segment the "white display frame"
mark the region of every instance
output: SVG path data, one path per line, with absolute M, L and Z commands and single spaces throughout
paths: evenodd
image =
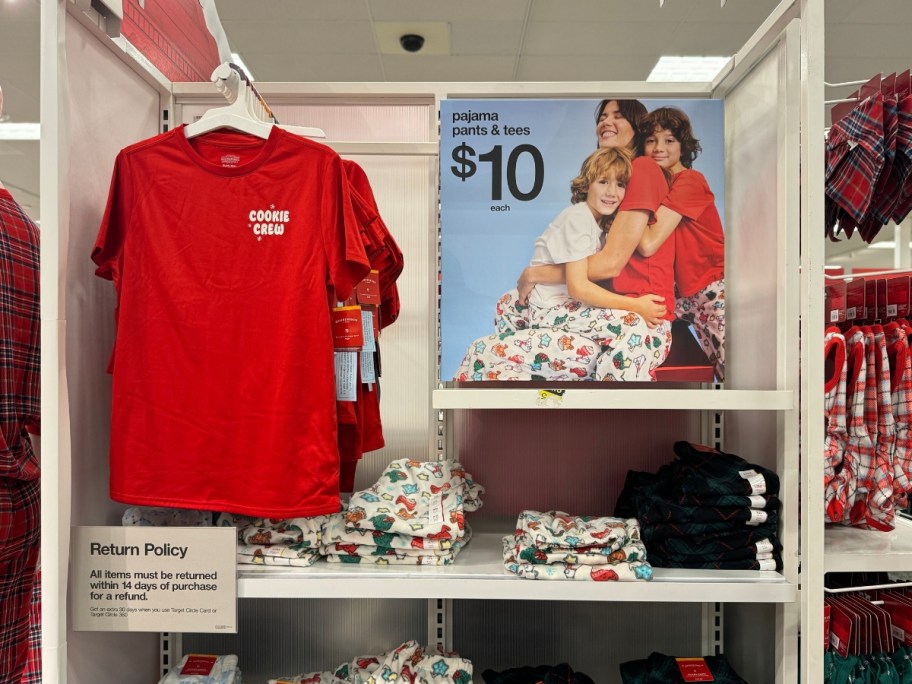
M 717 390 L 709 398 L 703 390 L 657 390 L 661 408 L 775 412 L 780 436 L 807 455 L 800 472 L 802 511 L 817 511 L 823 498 L 818 447 L 823 442 L 822 416 L 823 242 L 816 229 L 823 224 L 823 0 L 784 0 L 714 83 L 686 85 L 619 82 L 466 84 L 412 83 L 258 84 L 258 88 L 269 101 L 323 98 L 371 99 L 389 97 L 433 98 L 436 102 L 445 97 L 585 97 L 607 92 L 638 97 L 707 97 L 727 95 L 775 45 L 785 39 L 798 49 L 800 58 L 785 79 L 800 95 L 799 102 L 788 101 L 781 116 L 797 116 L 801 128 L 786 135 L 781 153 L 800 161 L 778 179 L 786 193 L 780 211 L 797 214 L 801 248 L 785 254 L 778 265 L 783 269 L 800 265 L 799 296 L 778 310 L 793 312 L 777 325 L 779 340 L 776 388 Z M 41 148 L 42 278 L 42 337 L 43 489 L 42 520 L 44 673 L 47 682 L 67 682 L 66 592 L 71 491 L 68 403 L 65 360 L 66 321 L 62 310 L 69 214 L 68 183 L 68 95 L 63 57 L 66 13 L 82 14 L 68 2 L 42 3 L 42 144 Z M 799 610 L 802 638 L 800 681 L 822 682 L 822 635 L 823 574 L 836 569 L 910 569 L 907 536 L 900 530 L 901 541 L 872 555 L 865 547 L 825 554 L 823 517 L 807 514 L 800 522 L 795 514 L 782 523 L 784 539 L 800 537 L 802 572 L 800 591 L 796 558 L 775 590 L 757 600 L 777 603 L 777 654 L 781 654 L 776 681 L 783 682 L 797 670 Z M 164 108 L 176 113 L 183 102 L 220 101 L 209 84 L 168 84 L 153 75 L 131 55 L 112 44 L 112 58 L 126 61 L 145 81 L 158 84 Z M 505 395 L 474 395 L 478 391 L 440 387 L 433 392 L 434 409 L 493 407 L 506 404 L 529 406 L 527 390 L 504 390 Z M 337 150 L 352 154 L 436 154 L 431 145 L 410 143 L 375 143 L 354 141 L 334 144 Z M 580 390 L 564 408 L 617 408 L 616 391 Z M 309 592 L 269 586 L 274 581 L 246 576 L 242 581 L 244 596 L 312 596 Z M 503 597 L 502 581 L 486 577 L 442 597 Z M 752 602 L 749 592 L 735 583 L 719 582 L 720 593 L 712 597 L 713 584 L 702 586 L 697 596 L 707 599 Z M 658 582 L 656 599 L 639 590 L 634 600 L 687 601 L 688 583 Z M 798 485 L 798 459 L 790 455 L 786 461 L 785 486 Z M 405 594 L 412 577 L 390 578 L 390 587 Z M 793 350 L 799 327 L 803 341 L 799 358 L 788 360 L 786 350 Z M 575 601 L 574 591 L 555 590 L 548 598 Z M 356 585 L 350 596 L 367 595 L 366 584 L 380 581 L 372 578 Z M 607 592 L 599 600 L 618 600 Z M 108 40 L 99 28 L 98 40 Z

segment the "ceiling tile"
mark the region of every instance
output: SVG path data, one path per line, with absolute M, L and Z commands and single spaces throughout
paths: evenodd
M 660 24 L 652 26 L 641 24 L 615 24 L 609 38 L 608 25 L 604 23 L 534 22 L 528 27 L 523 48 L 523 55 L 574 55 L 583 56 L 660 54 L 660 45 L 669 42 L 676 32 L 677 28 L 675 24 Z
M 369 82 L 389 80 L 384 78 L 379 57 L 375 55 L 350 55 L 343 59 L 336 55 L 318 55 L 296 56 L 285 53 L 255 53 L 245 60 L 259 81 L 284 82 L 334 82 L 338 81 L 353 82 Z M 261 74 L 268 74 L 268 77 L 261 77 Z
M 658 0 L 613 0 L 609 2 L 602 0 L 566 0 L 559 2 L 548 0 L 537 0 L 534 5 L 532 17 L 533 21 L 568 21 L 573 22 L 596 21 L 610 23 L 623 23 L 640 22 L 647 23 L 690 22 L 694 23 L 715 22 L 750 21 L 759 25 L 778 4 L 779 0 L 729 0 L 723 9 L 718 0 L 665 0 L 664 8 L 660 8 Z
M 645 80 L 655 63 L 655 58 L 646 56 L 630 56 L 617 60 L 583 60 L 573 56 L 525 56 L 521 62 L 517 80 L 524 81 L 637 81 Z
M 257 21 L 240 24 L 233 22 L 223 24 L 233 50 L 241 53 L 244 60 L 258 52 L 286 52 L 287 56 L 322 54 L 345 55 L 376 54 L 372 25 L 368 22 L 302 22 L 275 22 Z M 264 80 L 249 62 L 248 63 L 258 79 Z
M 222 22 L 235 21 L 318 21 L 369 21 L 371 17 L 365 2 L 361 0 L 334 0 L 330 3 L 323 0 L 270 0 L 266 2 L 252 2 L 248 0 L 216 0 L 216 7 Z
M 383 59 L 386 81 L 452 81 L 456 82 L 477 81 L 512 81 L 515 57 L 481 56 L 430 56 L 420 59 L 414 59 L 409 56 L 384 55 Z
M 516 55 L 519 49 L 522 32 L 522 23 L 518 21 L 509 22 L 505 21 L 460 21 L 451 23 L 451 47 L 453 55 Z
M 729 56 L 734 54 L 744 46 L 757 29 L 756 25 L 750 23 L 722 24 L 704 24 L 700 25 L 686 24 L 679 24 L 678 28 L 672 39 L 665 44 L 660 54 L 672 55 L 715 56 Z
M 450 0 L 423 0 L 419 2 L 412 0 L 369 0 L 372 14 L 375 20 L 450 21 L 477 21 L 480 17 L 487 21 L 499 21 L 522 20 L 532 0 L 461 0 L 457 3 Z

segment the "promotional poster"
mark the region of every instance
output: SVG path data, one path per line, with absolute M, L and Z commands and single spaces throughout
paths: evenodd
M 446 100 L 441 103 L 440 196 L 441 206 L 441 381 L 659 381 L 720 382 L 724 380 L 724 172 L 723 103 L 718 100 L 645 99 L 606 99 L 578 100 Z

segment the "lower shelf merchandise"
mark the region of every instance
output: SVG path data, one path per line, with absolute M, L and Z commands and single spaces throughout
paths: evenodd
M 457 654 L 440 652 L 430 647 L 421 647 L 417 641 L 407 641 L 396 648 L 378 656 L 360 656 L 341 665 L 332 672 L 314 672 L 270 679 L 268 684 L 358 684 L 365 682 L 401 680 L 411 682 L 425 682 L 429 684 L 472 684 L 473 663 Z
M 512 668 L 499 672 L 491 670 L 485 670 L 482 674 L 484 684 L 594 684 L 593 679 L 581 672 L 575 672 L 566 662 L 553 667 L 545 666 Z
M 183 657 L 179 665 L 161 678 L 159 684 L 242 684 L 242 673 L 238 667 L 238 659 L 236 655 L 226 655 L 222 656 L 190 654 Z
M 912 650 L 907 647 L 903 647 L 891 654 L 879 654 L 875 656 L 858 656 L 850 655 L 843 657 L 837 653 L 829 652 L 824 655 L 824 671 L 825 677 L 824 684 L 850 684 L 854 682 L 881 681 L 903 684 L 912 684 Z
M 459 464 L 448 460 L 424 462 L 402 459 L 391 462 L 375 484 L 363 491 L 354 493 L 343 511 L 330 517 L 324 528 L 321 552 L 330 562 L 355 564 L 368 563 L 407 565 L 449 565 L 471 537 L 465 521 L 465 513 L 479 509 L 484 491 Z
M 677 441 L 674 446 L 676 460 L 660 468 L 656 474 L 630 471 L 615 508 L 615 516 L 639 519 L 650 563 L 656 567 L 720 570 L 751 570 L 782 571 L 781 545 L 777 537 L 779 479 L 775 472 L 706 446 Z
M 908 590 L 908 583 L 891 581 L 885 572 L 860 572 L 856 573 L 829 573 L 826 578 L 825 619 L 826 650 L 824 661 L 825 683 L 830 684 L 846 684 L 850 682 L 885 682 L 912 683 L 912 649 L 908 644 L 912 630 L 912 599 Z
M 678 442 L 679 461 L 661 468 L 658 475 L 630 473 L 627 480 L 645 486 L 625 489 L 617 504 L 621 518 L 574 516 L 558 512 L 523 511 L 512 527 L 514 534 L 503 537 L 503 521 L 496 517 L 472 532 L 464 515 L 479 508 L 484 491 L 459 464 L 449 460 L 424 462 L 404 459 L 390 462 L 374 485 L 353 494 L 344 510 L 332 515 L 282 520 L 255 519 L 226 513 L 217 514 L 215 524 L 238 528 L 238 597 L 274 598 L 486 598 L 541 599 L 541 592 L 518 578 L 596 580 L 592 582 L 563 582 L 547 591 L 553 600 L 790 602 L 796 600 L 796 588 L 781 576 L 781 545 L 776 537 L 778 478 L 775 473 L 714 450 Z M 124 514 L 124 525 L 211 525 L 212 514 L 206 512 L 132 508 Z M 628 583 L 622 592 L 606 586 L 620 580 L 647 580 Z M 642 503 L 647 526 L 633 514 Z M 679 521 L 670 513 L 685 511 L 692 516 Z M 702 530 L 690 537 L 663 533 Z M 725 531 L 706 532 L 706 528 L 725 527 Z M 750 525 L 761 515 L 766 524 Z
M 623 520 L 618 518 L 587 516 L 573 516 L 560 512 L 523 511 L 518 518 L 515 533 L 504 537 L 504 567 L 508 572 L 527 579 L 614 581 L 650 581 L 653 575 L 640 535 L 639 525 L 636 519 Z
M 717 684 L 748 684 L 745 680 L 735 671 L 723 655 L 698 658 L 678 658 L 658 653 L 652 653 L 647 659 L 630 661 L 621 664 L 620 669 L 623 684 L 683 684 L 687 682 L 711 681 Z

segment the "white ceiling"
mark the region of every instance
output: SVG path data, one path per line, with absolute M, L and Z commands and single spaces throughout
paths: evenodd
M 298 0 L 214 0 L 232 49 L 240 53 L 258 81 L 644 81 L 660 55 L 729 55 L 739 49 L 775 7 L 779 0 L 727 0 L 724 9 L 718 0 L 666 0 L 662 9 L 657 0 Z M 826 81 L 851 81 L 912 67 L 912 0 L 826 0 Z M 0 0 L 0 84 L 5 94 L 4 111 L 13 122 L 38 120 L 39 0 Z M 37 143 L 0 143 L 0 179 L 37 214 Z M 427 23 L 435 25 L 423 52 L 409 54 L 381 39 L 384 35 L 426 28 Z M 877 263 L 891 259 L 890 251 L 872 250 Z M 850 89 L 827 89 L 827 98 L 843 97 Z M 434 45 L 441 37 L 448 39 L 448 45 Z M 430 54 L 440 47 L 446 54 Z

